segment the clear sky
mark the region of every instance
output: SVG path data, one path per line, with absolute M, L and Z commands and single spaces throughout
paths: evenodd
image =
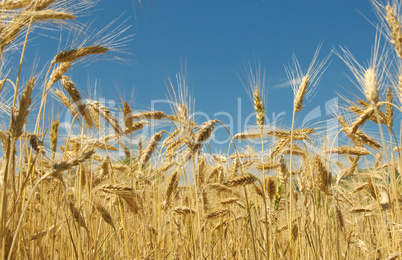
M 127 49 L 133 56 L 124 56 L 130 59 L 132 65 L 112 64 L 104 71 L 103 64 L 98 64 L 102 74 L 91 75 L 91 79 L 99 75 L 101 95 L 116 95 L 115 88 L 138 109 L 150 108 L 152 100 L 165 98 L 167 93 L 165 81 L 168 76 L 174 77 L 184 63 L 188 74 L 190 91 L 195 99 L 196 111 L 203 111 L 213 118 L 215 113 L 223 111 L 232 114 L 235 122 L 238 118 L 238 98 L 241 98 L 242 121 L 254 110 L 239 77 L 244 80 L 243 67 L 249 62 L 259 61 L 266 72 L 267 97 L 265 103 L 268 120 L 272 121 L 275 113 L 286 112 L 286 116 L 281 117 L 284 126 L 290 127 L 293 93 L 288 83 L 284 66 L 292 62 L 291 55 L 295 53 L 303 69 L 307 69 L 318 44 L 323 41 L 320 58 L 324 58 L 333 48 L 346 47 L 353 53 L 358 61 L 364 63 L 369 59 L 375 36 L 375 28 L 370 22 L 378 23 L 369 0 L 342 0 L 334 1 L 312 0 L 285 0 L 281 1 L 255 0 L 216 0 L 212 1 L 188 0 L 178 0 L 166 1 L 152 0 L 149 6 L 144 2 L 141 8 L 135 1 L 136 22 L 134 18 L 133 3 L 129 1 L 120 1 L 118 6 L 115 1 L 101 1 L 94 25 L 100 20 L 102 25 L 125 12 L 122 17 L 131 17 L 126 24 L 132 25 L 128 32 L 135 34 Z M 331 64 L 324 74 L 314 96 L 298 118 L 302 118 L 318 106 L 325 107 L 325 102 L 335 97 L 337 92 L 348 90 L 354 93 L 358 92 L 345 75 L 351 73 L 339 58 L 333 55 Z M 233 133 L 241 131 L 235 126 Z M 215 116 L 223 121 L 224 117 Z
M 358 61 L 365 62 L 370 58 L 371 48 L 374 42 L 375 30 L 368 20 L 376 22 L 375 15 L 368 0 L 341 0 L 337 1 L 305 0 L 264 1 L 260 0 L 225 0 L 205 1 L 193 0 L 151 1 L 149 9 L 145 2 L 142 7 L 135 3 L 137 17 L 135 22 L 132 1 L 119 1 L 118 6 L 115 1 L 106 0 L 100 2 L 93 14 L 82 19 L 92 19 L 96 16 L 93 26 L 99 28 L 122 14 L 121 21 L 128 17 L 126 24 L 132 26 L 126 33 L 135 35 L 125 48 L 132 55 L 116 54 L 130 60 L 131 65 L 105 62 L 94 63 L 89 66 L 89 79 L 98 79 L 100 83 L 101 95 L 116 95 L 116 87 L 126 100 L 133 96 L 136 105 L 139 109 L 149 107 L 151 99 L 163 99 L 166 95 L 165 79 L 169 76 L 173 77 L 186 64 L 191 91 L 196 100 L 196 109 L 212 114 L 221 110 L 232 111 L 237 107 L 237 97 L 242 97 L 245 110 L 253 110 L 239 77 L 243 77 L 243 64 L 250 62 L 259 61 L 266 71 L 266 80 L 268 91 L 266 103 L 267 111 L 278 111 L 287 110 L 292 104 L 292 91 L 288 84 L 284 66 L 290 63 L 292 54 L 295 53 L 302 67 L 306 70 L 320 41 L 324 41 L 320 58 L 328 54 L 332 48 L 340 46 L 347 47 L 354 54 Z M 350 72 L 337 56 L 332 56 L 332 62 L 324 74 L 315 96 L 316 102 L 333 97 L 336 91 L 343 90 L 338 86 L 349 87 L 349 82 L 343 74 Z
M 245 80 L 243 72 L 244 64 L 260 62 L 266 73 L 266 93 L 265 108 L 269 122 L 282 111 L 281 124 L 286 128 L 290 127 L 293 93 L 288 83 L 284 66 L 292 62 L 292 53 L 296 54 L 302 68 L 307 68 L 319 43 L 323 42 L 320 55 L 321 59 L 340 46 L 347 47 L 362 64 L 370 58 L 376 30 L 370 22 L 377 23 L 376 17 L 369 0 L 339 0 L 335 1 L 319 0 L 174 0 L 167 1 L 152 0 L 148 3 L 143 0 L 141 5 L 136 1 L 122 1 L 103 0 L 88 14 L 76 19 L 81 22 L 92 22 L 91 28 L 99 30 L 118 17 L 118 23 L 125 21 L 125 25 L 131 26 L 122 36 L 134 35 L 123 48 L 127 53 L 110 53 L 126 60 L 128 62 L 97 61 L 86 66 L 81 65 L 68 73 L 82 91 L 88 95 L 92 95 L 89 86 L 98 88 L 97 97 L 120 101 L 120 96 L 136 109 L 149 109 L 153 100 L 165 99 L 168 92 L 165 83 L 168 77 L 174 78 L 183 66 L 186 68 L 190 92 L 195 99 L 195 110 L 207 113 L 211 119 L 215 117 L 229 124 L 228 118 L 214 114 L 220 112 L 230 113 L 234 119 L 233 135 L 244 130 L 237 127 L 238 121 L 239 97 L 241 101 L 241 120 L 245 120 L 248 115 L 253 112 L 253 106 L 240 79 Z M 331 64 L 325 72 L 314 96 L 298 116 L 300 121 L 315 108 L 325 109 L 325 103 L 344 90 L 363 96 L 344 74 L 351 74 L 339 57 L 332 55 Z M 59 39 L 56 35 L 49 39 L 49 54 L 52 58 L 58 50 L 63 50 L 63 44 L 59 45 Z M 329 118 L 322 115 L 318 120 L 323 121 Z

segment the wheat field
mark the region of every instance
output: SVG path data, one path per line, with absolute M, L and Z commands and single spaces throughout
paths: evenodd
M 171 111 L 137 111 L 126 101 L 122 101 L 117 112 L 95 98 L 89 98 L 79 91 L 69 73 L 72 67 L 104 56 L 116 47 L 101 40 L 93 45 L 82 44 L 57 52 L 38 76 L 23 75 L 22 66 L 36 66 L 24 60 L 32 28 L 41 26 L 79 30 L 74 21 L 78 11 L 87 10 L 92 5 L 73 6 L 69 0 L 3 0 L 0 4 L 0 94 L 3 98 L 1 108 L 7 121 L 0 131 L 2 149 L 0 165 L 0 258 L 5 259 L 389 259 L 402 259 L 402 186 L 400 174 L 402 170 L 400 113 L 402 108 L 402 10 L 400 1 L 372 2 L 381 26 L 368 65 L 360 65 L 347 49 L 337 49 L 334 56 L 344 61 L 355 77 L 356 85 L 365 96 L 364 100 L 344 98 L 344 108 L 335 116 L 341 127 L 337 135 L 345 137 L 345 141 L 337 147 L 317 128 L 297 128 L 295 123 L 309 96 L 316 88 L 328 65 L 329 55 L 322 57 L 319 46 L 308 68 L 301 68 L 296 59 L 286 70 L 294 92 L 292 124 L 279 129 L 268 128 L 265 124 L 266 111 L 264 81 L 261 71 L 251 69 L 246 80 L 255 111 L 255 131 L 230 135 L 229 153 L 211 154 L 209 141 L 216 127 L 225 125 L 216 119 L 197 123 L 192 116 L 192 105 L 184 85 L 172 83 Z M 51 112 L 50 100 L 58 102 L 71 116 L 69 134 L 60 134 L 59 127 L 63 122 Z M 145 127 L 153 133 L 133 146 L 132 142 Z M 376 133 L 365 133 L 365 124 L 376 124 Z M 18 66 L 7 66 L 10 55 L 20 61 Z M 258 149 L 246 148 L 251 140 Z M 273 145 L 265 145 L 268 138 Z

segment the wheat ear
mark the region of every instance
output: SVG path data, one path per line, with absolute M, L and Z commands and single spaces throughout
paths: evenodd
M 141 158 L 139 160 L 139 165 L 142 169 L 149 160 L 152 154 L 156 149 L 158 145 L 159 142 L 161 141 L 163 132 L 161 131 L 152 136 L 152 137 L 148 145 L 142 154 Z
M 205 218 L 208 219 L 213 219 L 224 216 L 230 213 L 230 211 L 225 209 L 221 209 L 221 210 L 216 211 L 208 214 Z
M 22 135 L 22 129 L 25 124 L 29 111 L 29 107 L 32 101 L 31 95 L 33 90 L 35 78 L 31 78 L 27 83 L 24 92 L 21 97 L 18 108 L 18 112 L 17 114 L 13 120 L 11 128 L 11 132 L 14 138 L 17 139 Z
M 328 194 L 328 186 L 330 185 L 331 181 L 331 177 L 329 172 L 322 161 L 320 157 L 316 155 L 314 159 L 315 166 L 317 171 L 318 185 L 321 190 L 326 194 Z
M 353 155 L 362 156 L 366 155 L 371 154 L 369 151 L 362 147 L 346 146 L 339 146 L 341 147 L 334 148 L 330 150 L 327 150 L 327 153 L 332 152 L 332 153 L 345 154 Z
M 364 80 L 365 94 L 368 101 L 372 104 L 376 104 L 379 102 L 378 91 L 378 86 L 377 77 L 374 68 L 370 68 L 366 70 L 364 76 Z
M 55 154 L 57 147 L 58 134 L 59 124 L 59 120 L 53 120 L 51 124 L 50 135 L 50 147 L 52 154 L 52 159 L 54 159 Z
M 272 201 L 273 198 L 276 192 L 276 184 L 274 178 L 275 177 L 269 177 L 267 180 L 267 191 L 269 199 Z
M 134 113 L 131 117 L 131 119 L 136 119 L 134 120 L 142 119 L 155 120 L 159 120 L 164 118 L 168 116 L 163 112 L 161 111 L 150 111 L 152 112 L 147 112 L 135 114 Z
M 55 94 L 60 100 L 68 109 L 74 118 L 75 117 L 76 117 L 78 113 L 76 109 L 71 101 L 62 91 L 56 89 Z
M 294 110 L 297 112 L 301 111 L 303 107 L 304 97 L 307 91 L 307 89 L 309 82 L 309 77 L 308 72 L 302 79 L 301 83 L 296 93 L 294 100 Z
M 239 133 L 237 134 L 232 138 L 234 139 L 239 140 L 250 139 L 254 139 L 262 137 L 260 133 Z
M 393 100 L 393 96 L 392 91 L 390 87 L 389 86 L 386 95 L 386 100 L 387 104 L 386 105 L 386 117 L 387 125 L 391 130 L 393 126 L 393 119 L 394 121 L 393 114 L 393 108 L 392 104 Z
M 75 206 L 73 202 L 72 201 L 68 201 L 67 203 L 70 210 L 72 214 L 75 221 L 82 227 L 87 231 L 87 232 L 89 236 L 89 231 L 86 224 L 85 219 Z
M 126 129 L 132 129 L 133 127 L 132 112 L 129 104 L 125 102 L 123 102 L 123 109 L 124 121 Z
M 10 10 L 19 9 L 27 6 L 31 4 L 31 0 L 19 0 L 15 1 L 8 0 L 10 1 L 5 0 L 1 5 L 1 8 L 4 10 Z
M 225 181 L 223 184 L 229 187 L 241 186 L 251 184 L 258 180 L 258 178 L 250 173 L 243 176 L 238 177 Z
M 87 100 L 88 104 L 88 106 L 90 106 L 103 118 L 111 125 L 115 132 L 119 135 L 123 135 L 124 133 L 118 121 L 113 115 L 111 111 L 105 106 L 101 104 L 97 101 Z
M 77 106 L 78 110 L 87 123 L 89 128 L 93 128 L 93 123 L 91 115 L 86 105 L 83 101 L 80 94 L 72 80 L 68 77 L 66 76 L 62 76 L 61 81 L 63 86 L 68 93 L 75 104 Z
M 52 73 L 51 74 L 47 85 L 47 89 L 48 89 L 54 84 L 62 78 L 62 77 L 68 70 L 71 66 L 71 62 L 62 62 L 57 68 L 53 69 Z
M 105 207 L 104 207 L 99 203 L 95 203 L 95 207 L 99 212 L 101 215 L 103 220 L 108 224 L 113 227 L 114 230 L 115 228 L 112 217 L 108 211 L 107 211 Z
M 265 109 L 261 100 L 260 90 L 257 86 L 253 92 L 254 104 L 254 109 L 256 112 L 257 125 L 258 125 L 260 129 L 262 129 L 264 125 L 265 119 Z
M 402 40 L 401 25 L 399 21 L 398 21 L 396 17 L 396 13 L 395 9 L 388 4 L 385 9 L 386 11 L 386 16 L 385 18 L 391 30 L 391 35 L 392 39 L 391 42 L 395 47 L 396 52 L 398 56 L 398 57 L 402 59 Z
M 178 170 L 175 170 L 171 176 L 170 179 L 166 192 L 166 199 L 163 205 L 163 209 L 166 210 L 169 206 L 173 193 L 175 193 L 177 189 L 179 181 L 179 174 Z

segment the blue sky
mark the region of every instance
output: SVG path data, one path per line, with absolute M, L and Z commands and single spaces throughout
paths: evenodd
M 173 0 L 169 1 L 153 0 L 148 3 L 143 0 L 141 5 L 136 1 L 119 1 L 103 0 L 91 12 L 76 18 L 81 23 L 92 23 L 91 27 L 96 30 L 101 30 L 112 21 L 119 18 L 112 28 L 124 21 L 124 26 L 130 26 L 122 37 L 132 35 L 131 40 L 119 48 L 126 53 L 110 53 L 125 60 L 127 62 L 114 62 L 109 59 L 96 61 L 87 66 L 79 65 L 67 73 L 74 81 L 80 90 L 88 96 L 93 96 L 92 86 L 97 86 L 97 97 L 119 102 L 121 97 L 129 103 L 134 109 L 141 110 L 150 108 L 153 100 L 165 99 L 168 93 L 167 87 L 165 83 L 169 76 L 173 78 L 184 66 L 187 72 L 190 93 L 195 99 L 195 110 L 207 113 L 211 119 L 215 117 L 229 124 L 227 118 L 214 114 L 220 112 L 226 112 L 232 115 L 234 119 L 233 134 L 243 131 L 242 127 L 238 127 L 239 120 L 244 121 L 254 108 L 240 79 L 244 80 L 244 64 L 259 62 L 265 70 L 266 78 L 265 108 L 267 113 L 267 120 L 271 121 L 281 113 L 280 124 L 285 128 L 290 128 L 293 93 L 288 83 L 284 66 L 292 63 L 292 53 L 296 54 L 302 68 L 306 70 L 319 43 L 323 42 L 319 58 L 323 58 L 330 53 L 332 49 L 341 46 L 348 48 L 359 62 L 363 63 L 369 60 L 376 31 L 371 22 L 378 23 L 369 0 L 339 0 L 335 1 L 315 0 L 287 0 L 279 1 L 257 0 Z M 345 75 L 350 73 L 344 63 L 337 57 L 333 55 L 329 66 L 323 75 L 313 98 L 308 101 L 296 124 L 300 125 L 309 113 L 318 107 L 322 116 L 315 120 L 324 121 L 332 116 L 325 114 L 325 103 L 336 97 L 337 93 L 347 91 L 364 97 Z M 53 56 L 72 40 L 63 35 L 60 45 L 60 32 L 55 32 L 46 42 L 33 40 L 31 61 L 38 57 L 39 50 L 35 52 L 35 48 L 46 48 L 45 55 L 40 55 L 42 61 Z M 38 28 L 35 37 L 47 33 Z M 228 136 L 219 129 L 218 135 Z M 159 109 L 166 110 L 166 106 Z
M 217 118 L 229 124 L 230 120 L 224 116 L 214 113 L 227 112 L 233 116 L 232 134 L 245 130 L 243 125 L 239 126 L 239 121 L 245 121 L 254 108 L 240 79 L 244 80 L 244 64 L 259 62 L 266 72 L 266 93 L 265 105 L 268 122 L 279 119 L 278 124 L 285 128 L 290 128 L 293 93 L 288 83 L 284 66 L 292 62 L 292 53 L 296 55 L 303 69 L 307 69 L 319 43 L 323 42 L 320 58 L 324 58 L 332 49 L 340 46 L 347 47 L 360 63 L 365 63 L 370 57 L 376 31 L 370 21 L 376 23 L 377 19 L 368 0 L 349 1 L 295 0 L 274 1 L 254 0 L 217 0 L 213 1 L 183 0 L 163 1 L 153 0 L 148 7 L 146 3 L 141 6 L 135 1 L 136 20 L 134 18 L 133 1 L 120 1 L 118 6 L 114 1 L 101 1 L 95 13 L 94 26 L 102 26 L 122 14 L 121 21 L 128 17 L 127 24 L 132 26 L 126 34 L 135 34 L 126 48 L 131 55 L 120 55 L 130 60 L 130 65 L 118 63 L 111 63 L 105 68 L 105 62 L 91 64 L 87 80 L 99 79 L 100 96 L 119 98 L 118 93 L 138 110 L 150 108 L 152 100 L 164 99 L 167 94 L 166 79 L 181 71 L 181 67 L 186 66 L 190 92 L 195 99 L 195 110 L 207 113 L 210 118 Z M 297 124 L 301 125 L 306 116 L 314 110 L 322 113 L 313 121 L 323 122 L 332 117 L 325 112 L 325 102 L 330 102 L 340 92 L 348 91 L 363 96 L 344 74 L 351 75 L 348 69 L 340 59 L 333 55 L 329 66 L 324 74 L 313 98 L 307 104 L 298 117 Z M 224 140 L 228 135 L 221 129 L 216 132 L 218 140 Z
M 366 18 L 375 22 L 376 18 L 368 0 L 350 1 L 346 0 L 334 1 L 303 0 L 269 1 L 258 0 L 210 1 L 183 0 L 165 1 L 153 0 L 149 7 L 144 3 L 142 7 L 135 2 L 137 20 L 134 19 L 133 2 L 121 0 L 117 6 L 114 1 L 101 1 L 93 15 L 95 15 L 94 27 L 103 26 L 125 12 L 120 20 L 128 18 L 127 24 L 132 25 L 127 34 L 136 34 L 125 48 L 132 55 L 116 54 L 130 60 L 130 64 L 97 62 L 88 67 L 90 80 L 98 79 L 101 91 L 100 95 L 113 95 L 118 98 L 116 90 L 126 99 L 135 102 L 135 108 L 142 109 L 149 107 L 152 99 L 164 99 L 167 93 L 165 82 L 168 76 L 174 77 L 184 63 L 187 70 L 190 90 L 196 101 L 196 109 L 211 114 L 222 110 L 231 112 L 236 110 L 238 97 L 242 98 L 243 110 L 245 114 L 252 111 L 251 103 L 241 82 L 239 76 L 244 80 L 243 66 L 249 62 L 259 61 L 266 71 L 266 83 L 268 91 L 265 105 L 267 111 L 289 111 L 292 104 L 292 90 L 288 84 L 284 66 L 290 63 L 292 54 L 295 53 L 302 67 L 306 70 L 318 44 L 323 41 L 320 58 L 328 54 L 332 48 L 340 45 L 346 47 L 354 54 L 358 61 L 364 62 L 369 59 L 375 35 L 375 29 Z M 335 91 L 343 91 L 340 86 L 356 91 L 344 74 L 350 72 L 337 56 L 332 56 L 332 61 L 322 78 L 315 97 L 308 106 L 314 106 L 335 96 Z
M 210 1 L 182 0 L 163 1 L 153 0 L 148 7 L 145 2 L 142 7 L 135 2 L 136 22 L 134 18 L 133 3 L 129 1 L 120 1 L 118 6 L 114 1 L 102 1 L 94 13 L 97 17 L 93 25 L 105 24 L 123 13 L 123 17 L 129 17 L 127 24 L 132 25 L 128 32 L 135 35 L 127 47 L 132 56 L 124 56 L 131 60 L 132 65 L 113 63 L 104 70 L 104 63 L 92 63 L 90 78 L 99 78 L 100 82 L 101 95 L 116 95 L 116 87 L 121 95 L 138 109 L 147 109 L 153 100 L 165 98 L 167 93 L 165 81 L 169 76 L 174 77 L 184 64 L 188 74 L 190 91 L 195 99 L 196 111 L 203 111 L 212 118 L 216 112 L 225 111 L 238 118 L 238 98 L 241 98 L 242 121 L 248 115 L 253 112 L 253 108 L 239 77 L 244 80 L 243 67 L 250 62 L 259 61 L 265 69 L 267 93 L 265 103 L 267 119 L 272 121 L 273 113 L 285 112 L 287 116 L 281 117 L 284 126 L 290 127 L 293 92 L 288 84 L 284 65 L 291 63 L 291 55 L 295 53 L 303 69 L 307 68 L 319 43 L 323 41 L 320 58 L 324 58 L 335 47 L 341 46 L 346 47 L 353 53 L 358 61 L 364 63 L 369 59 L 375 36 L 375 28 L 369 21 L 378 22 L 368 0 L 348 1 L 297 0 L 271 1 L 256 0 Z M 313 99 L 307 104 L 299 117 L 302 118 L 318 106 L 325 107 L 325 102 L 337 96 L 337 92 L 345 91 L 358 92 L 345 75 L 349 70 L 339 58 L 333 54 L 330 65 L 324 74 Z M 102 73 L 92 74 L 97 67 Z M 236 128 L 233 133 L 241 131 Z

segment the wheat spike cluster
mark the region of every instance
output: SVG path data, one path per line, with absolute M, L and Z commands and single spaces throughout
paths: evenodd
M 273 128 L 267 125 L 267 111 L 274 109 L 265 103 L 264 72 L 250 68 L 246 81 L 251 100 L 250 107 L 256 112 L 254 128 L 233 135 L 227 130 L 229 139 L 227 153 L 213 154 L 211 141 L 217 129 L 227 129 L 222 122 L 215 118 L 201 122 L 192 116 L 193 104 L 186 91 L 187 78 L 179 74 L 176 88 L 172 80 L 171 111 L 137 110 L 133 103 L 127 100 L 109 108 L 94 94 L 89 97 L 82 91 L 80 79 L 75 77 L 71 70 L 106 57 L 118 57 L 118 46 L 112 42 L 124 34 L 68 44 L 43 65 L 24 58 L 29 51 L 36 52 L 30 41 L 35 28 L 67 31 L 73 35 L 78 30 L 80 18 L 93 5 L 83 1 L 51 0 L 2 0 L 0 4 L 0 92 L 2 117 L 7 119 L 0 129 L 1 152 L 0 171 L 0 259 L 402 259 L 402 170 L 400 117 L 402 109 L 402 4 L 397 0 L 383 1 L 371 0 L 381 26 L 368 65 L 360 65 L 346 48 L 336 48 L 334 57 L 344 61 L 354 77 L 352 87 L 360 87 L 361 99 L 345 97 L 339 113 L 332 118 L 340 125 L 336 136 L 342 140 L 337 146 L 317 126 L 298 127 L 295 123 L 303 112 L 309 108 L 309 100 L 329 64 L 329 54 L 323 56 L 320 43 L 309 67 L 303 69 L 295 57 L 286 70 L 294 95 L 288 104 L 293 107 L 292 126 Z M 57 114 L 55 107 L 69 115 L 69 123 Z M 11 59 L 22 61 L 11 66 Z M 140 135 L 144 130 L 151 131 L 149 135 Z M 67 133 L 61 128 L 68 124 Z

